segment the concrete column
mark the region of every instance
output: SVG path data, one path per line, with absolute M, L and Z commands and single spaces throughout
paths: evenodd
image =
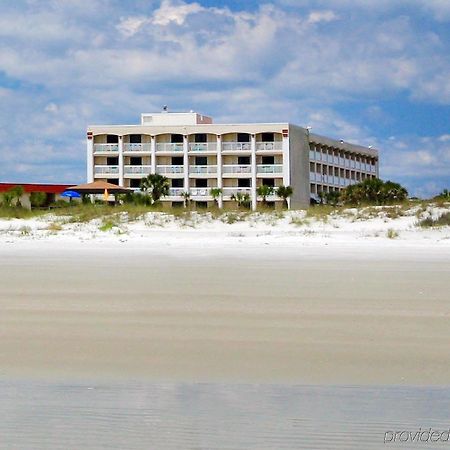
M 94 139 L 92 134 L 88 133 L 87 138 L 87 183 L 90 183 L 94 181 Z
M 223 189 L 222 171 L 222 155 L 221 151 L 222 149 L 221 140 L 221 136 L 217 134 L 217 187 L 221 189 Z M 218 204 L 219 208 L 223 208 L 223 191 L 222 193 L 218 199 Z
M 189 155 L 188 150 L 189 152 L 189 146 L 188 135 L 184 135 L 183 138 L 183 154 L 184 176 L 184 190 L 185 192 L 189 192 Z
M 283 132 L 282 142 L 283 158 L 283 186 L 291 186 L 290 173 L 290 148 L 289 137 L 288 133 Z M 290 208 L 290 198 L 288 198 L 287 201 L 289 210 Z M 308 168 L 309 171 L 309 165 Z
M 119 136 L 118 142 L 119 152 L 119 156 L 118 160 L 119 164 L 119 186 L 124 186 L 124 166 L 123 145 L 123 136 Z
M 156 138 L 155 136 L 151 136 L 150 148 L 151 150 L 151 173 L 154 174 L 156 173 Z
M 252 173 L 251 184 L 251 194 L 252 210 L 255 211 L 257 207 L 257 203 L 256 180 L 257 180 L 256 176 L 257 172 L 256 157 L 256 138 L 255 134 L 251 134 L 251 169 Z

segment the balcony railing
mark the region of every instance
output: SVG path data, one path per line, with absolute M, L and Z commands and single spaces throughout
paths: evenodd
M 194 152 L 202 152 L 213 151 L 213 152 L 217 151 L 217 143 L 213 142 L 210 142 L 206 143 L 189 143 L 189 151 Z
M 223 142 L 222 145 L 222 151 L 251 151 L 251 143 L 249 142 Z
M 251 172 L 251 165 L 224 165 L 223 168 L 223 174 L 250 174 Z
M 259 151 L 280 151 L 283 149 L 283 145 L 282 141 L 275 141 L 273 142 L 257 142 L 256 145 L 256 150 Z
M 117 144 L 94 144 L 94 153 L 99 153 L 106 152 L 111 153 L 118 152 L 119 150 L 119 145 Z
M 156 168 L 156 172 L 159 174 L 183 174 L 184 172 L 184 166 L 180 165 L 158 165 Z
M 143 174 L 147 175 L 151 173 L 151 166 L 140 166 L 136 165 L 136 166 L 131 165 L 127 165 L 125 166 L 124 167 L 124 174 Z
M 178 197 L 182 196 L 183 192 L 185 192 L 184 188 L 170 188 L 169 191 L 169 196 L 173 196 Z
M 147 143 L 125 143 L 124 146 L 124 151 L 127 152 L 150 152 L 151 150 L 151 144 Z
M 257 168 L 257 173 L 260 174 L 281 174 L 283 171 L 283 165 L 281 164 L 274 164 L 272 165 L 258 165 Z
M 119 174 L 119 167 L 117 166 L 100 165 L 96 165 L 94 169 L 96 175 L 97 174 Z
M 224 187 L 223 190 L 223 195 L 226 197 L 230 197 L 239 193 L 243 194 L 244 195 L 246 194 L 251 195 L 251 188 L 249 187 L 239 188 L 241 187 Z
M 156 143 L 156 152 L 183 152 L 183 143 Z
M 210 196 L 210 188 L 190 188 L 190 192 L 191 196 Z
M 217 172 L 217 166 L 215 165 L 193 165 L 189 166 L 189 172 L 193 174 L 216 174 Z

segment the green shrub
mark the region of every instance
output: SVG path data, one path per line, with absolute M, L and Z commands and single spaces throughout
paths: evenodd
M 402 202 L 407 199 L 408 191 L 399 184 L 389 181 L 385 182 L 377 178 L 373 179 L 366 179 L 360 183 L 348 186 L 341 192 L 341 198 L 344 203 L 353 205 L 370 204 L 382 205 Z
M 424 228 L 435 227 L 450 226 L 450 212 L 446 212 L 439 217 L 435 219 L 431 218 L 433 217 L 428 217 L 419 221 L 418 224 L 419 226 Z
M 32 192 L 30 195 L 30 202 L 32 207 L 40 207 L 44 206 L 47 200 L 47 194 L 43 192 Z

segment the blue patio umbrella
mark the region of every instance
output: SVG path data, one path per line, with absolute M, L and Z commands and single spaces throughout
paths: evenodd
M 64 191 L 61 195 L 62 197 L 75 198 L 81 198 L 81 196 L 78 192 L 67 190 L 69 191 Z

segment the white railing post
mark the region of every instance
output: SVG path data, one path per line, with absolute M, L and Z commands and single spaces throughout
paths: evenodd
M 290 178 L 290 155 L 289 150 L 290 152 L 289 145 L 289 129 L 285 129 L 287 130 L 283 130 L 282 145 L 282 154 L 283 162 L 282 160 L 283 168 L 283 182 L 284 186 L 290 186 L 291 183 Z M 288 209 L 290 209 L 290 197 L 287 200 L 288 205 Z
M 219 195 L 218 200 L 218 204 L 219 208 L 223 208 L 223 190 L 222 169 L 222 155 L 221 140 L 221 136 L 217 134 L 217 145 L 216 143 L 217 149 L 217 187 L 222 190 L 222 193 Z
M 151 140 L 150 144 L 151 156 L 151 173 L 154 174 L 156 173 L 156 137 L 152 135 L 150 138 Z
M 90 183 L 94 181 L 94 138 L 92 133 L 88 132 L 87 137 L 87 182 Z
M 119 155 L 118 159 L 119 173 L 119 186 L 124 186 L 124 166 L 123 145 L 123 136 L 119 136 L 118 138 L 119 142 Z
M 251 134 L 251 160 L 252 172 L 251 187 L 252 191 L 251 192 L 252 210 L 256 210 L 257 206 L 257 197 L 256 182 L 257 178 L 256 176 L 257 172 L 256 159 L 256 138 L 255 134 Z
M 184 192 L 189 192 L 189 140 L 188 135 L 184 135 L 183 138 L 183 154 L 184 176 Z

